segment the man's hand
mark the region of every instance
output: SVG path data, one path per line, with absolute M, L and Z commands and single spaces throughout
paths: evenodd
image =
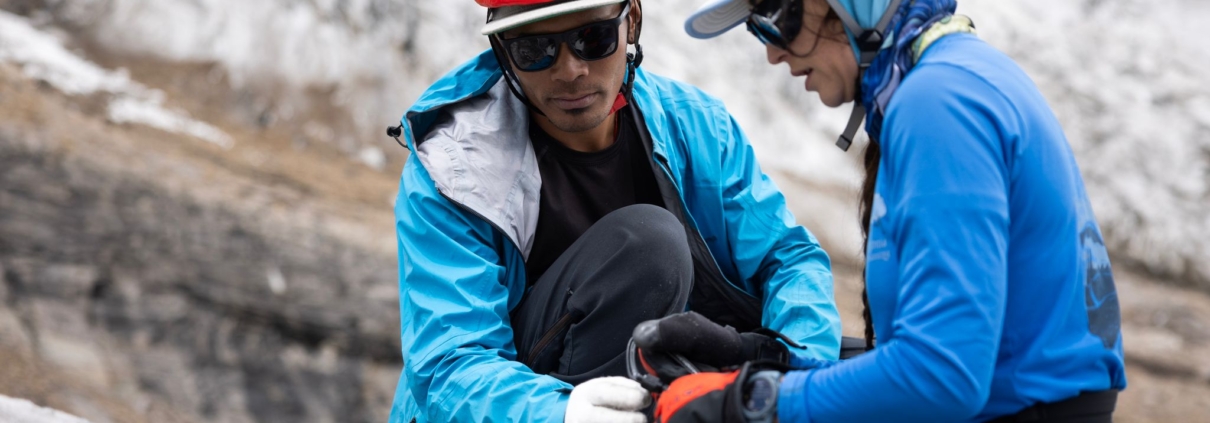
M 646 419 L 641 410 L 650 404 L 651 398 L 647 391 L 642 388 L 638 382 L 622 377 L 602 377 L 589 380 L 575 387 L 571 392 L 565 416 L 565 423 L 589 423 L 600 422 L 645 423 Z
M 702 363 L 719 368 L 739 365 L 747 361 L 758 360 L 766 360 L 788 363 L 790 355 L 786 346 L 773 337 L 758 333 L 739 333 L 733 328 L 729 326 L 724 327 L 695 312 L 690 311 L 640 323 L 635 329 L 632 336 L 639 348 L 646 352 L 657 353 L 679 354 L 696 363 Z

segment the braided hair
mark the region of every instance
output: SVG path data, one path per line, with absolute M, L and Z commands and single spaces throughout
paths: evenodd
M 912 53 L 912 42 L 934 23 L 954 13 L 957 7 L 956 0 L 914 0 L 901 3 L 889 26 L 894 29 L 892 46 L 877 55 L 860 82 L 861 102 L 869 112 L 866 122 L 866 131 L 870 139 L 863 158 L 864 179 L 860 197 L 860 221 L 864 239 L 863 245 L 868 245 L 870 220 L 873 207 L 878 168 L 881 158 L 880 138 L 886 107 L 902 79 L 915 65 Z M 864 335 L 867 349 L 873 349 L 875 338 L 865 277 L 863 273 L 862 313 L 865 326 Z

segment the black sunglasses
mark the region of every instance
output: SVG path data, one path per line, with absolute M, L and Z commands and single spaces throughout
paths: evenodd
M 561 44 L 566 43 L 575 56 L 585 61 L 593 61 L 602 59 L 615 53 L 619 44 L 619 27 L 627 15 L 630 8 L 628 1 L 619 15 L 611 20 L 595 22 L 560 33 L 523 36 L 510 39 L 500 39 L 502 46 L 517 70 L 528 72 L 541 71 L 554 65 L 557 60 Z
M 764 44 L 775 46 L 784 50 L 789 50 L 789 44 L 798 36 L 802 26 L 802 0 L 755 0 L 752 11 L 747 21 L 747 29 Z

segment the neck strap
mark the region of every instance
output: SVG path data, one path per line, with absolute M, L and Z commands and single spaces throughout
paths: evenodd
M 858 88 L 858 95 L 854 102 L 854 107 L 844 131 L 839 137 L 836 143 L 838 147 L 847 152 L 865 116 L 865 108 L 861 105 L 860 96 L 860 84 L 866 70 L 889 38 L 886 34 L 886 30 L 899 7 L 901 0 L 891 0 L 886 9 L 874 28 L 862 28 L 851 14 L 836 0 L 827 0 L 833 11 L 837 14 L 848 31 L 853 35 L 855 44 L 859 51 L 859 72 L 857 80 Z

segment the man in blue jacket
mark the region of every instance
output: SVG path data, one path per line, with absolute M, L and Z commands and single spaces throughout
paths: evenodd
M 392 421 L 583 421 L 584 417 L 639 421 L 649 396 L 634 382 L 624 378 L 624 351 L 632 330 L 640 322 L 691 309 L 717 323 L 733 327 L 734 341 L 716 348 L 735 362 L 789 354 L 782 342 L 750 331 L 765 326 L 806 347 L 797 354 L 828 360 L 837 358 L 840 334 L 828 257 L 808 230 L 796 224 L 780 192 L 759 167 L 745 136 L 719 102 L 692 87 L 642 71 L 640 46 L 641 5 L 638 0 L 476 0 L 489 10 L 484 31 L 493 47 L 437 81 L 402 118 L 400 131 L 412 153 L 404 169 L 396 207 L 404 367 L 391 414 Z

